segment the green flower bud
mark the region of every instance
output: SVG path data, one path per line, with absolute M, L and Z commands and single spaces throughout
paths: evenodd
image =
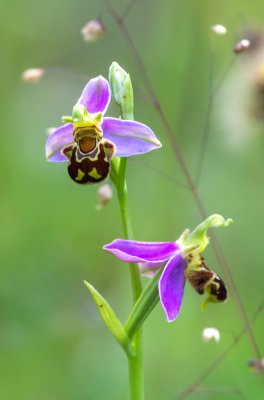
M 133 110 L 134 106 L 133 97 L 133 90 L 131 80 L 129 75 L 117 62 L 113 62 L 110 67 L 109 72 L 109 81 L 111 89 L 112 94 L 117 104 L 121 109 L 122 119 L 133 119 Z
M 123 89 L 123 94 L 121 100 L 121 107 L 123 118 L 128 119 L 133 119 L 133 103 L 134 105 L 133 96 L 133 90 L 131 81 L 130 76 L 128 73 L 127 76 L 124 82 Z

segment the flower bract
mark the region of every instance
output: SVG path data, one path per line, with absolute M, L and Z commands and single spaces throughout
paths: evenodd
M 119 239 L 115 240 L 103 248 L 125 262 L 139 263 L 140 269 L 143 274 L 150 276 L 157 271 L 157 269 L 163 267 L 163 271 L 159 281 L 159 297 L 168 321 L 170 322 L 176 319 L 179 313 L 181 307 L 186 279 L 189 281 L 198 294 L 203 294 L 207 292 L 209 296 L 204 303 L 204 307 L 210 302 L 218 303 L 223 302 L 227 299 L 227 289 L 222 279 L 204 263 L 204 259 L 201 255 L 209 242 L 207 235 L 207 230 L 212 227 L 227 226 L 233 221 L 230 219 L 226 220 L 220 215 L 214 214 L 201 223 L 193 232 L 186 230 L 176 242 L 142 242 Z
M 110 161 L 113 156 L 125 157 L 145 153 L 160 147 L 161 144 L 151 129 L 147 126 L 139 122 L 131 120 L 123 120 L 116 118 L 104 117 L 111 98 L 110 88 L 107 80 L 101 76 L 90 80 L 84 89 L 77 103 L 73 108 L 72 116 L 63 117 L 63 120 L 66 124 L 56 129 L 49 137 L 46 144 L 46 156 L 49 162 L 59 162 L 68 161 L 68 171 L 70 176 L 75 182 L 83 184 L 100 182 L 108 176 L 110 167 Z

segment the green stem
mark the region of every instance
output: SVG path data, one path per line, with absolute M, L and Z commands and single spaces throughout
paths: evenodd
M 144 391 L 143 368 L 143 352 L 141 351 L 142 345 L 141 347 L 142 341 L 142 333 L 139 331 L 135 337 L 135 348 L 137 348 L 137 351 L 134 357 L 128 357 L 129 376 L 130 382 L 130 400 L 144 400 Z M 137 337 L 137 342 L 136 340 Z
M 124 238 L 131 240 L 134 238 L 133 230 L 130 216 L 128 208 L 128 202 L 127 189 L 125 177 L 126 171 L 126 166 L 127 158 L 121 158 L 120 161 L 118 181 L 118 186 L 117 186 L 119 202 L 122 220 L 124 234 Z M 129 263 L 131 278 L 134 304 L 136 302 L 140 294 L 141 294 L 142 288 L 139 270 L 138 265 L 134 263 Z
M 128 360 L 130 384 L 130 400 L 143 400 L 144 398 L 143 362 L 142 331 L 140 328 L 133 338 L 133 348 L 134 352 L 133 355 L 128 355 Z M 126 166 L 127 158 L 120 158 L 118 177 L 116 184 L 122 220 L 124 235 L 124 239 L 133 239 L 133 232 L 131 220 L 128 208 L 128 199 L 125 175 L 126 177 Z M 129 264 L 132 287 L 134 305 L 141 294 L 142 288 L 138 264 Z

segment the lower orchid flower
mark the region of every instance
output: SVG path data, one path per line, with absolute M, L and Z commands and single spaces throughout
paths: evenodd
M 186 279 L 190 282 L 194 289 L 200 294 L 207 292 L 209 296 L 203 304 L 203 309 L 210 302 L 218 303 L 223 302 L 227 299 L 227 289 L 222 279 L 204 263 L 204 259 L 201 254 L 209 243 L 209 239 L 207 236 L 207 230 L 212 227 L 228 226 L 233 221 L 230 219 L 225 220 L 221 215 L 214 214 L 209 217 L 196 228 L 191 234 L 189 230 L 185 231 L 176 242 L 141 242 L 129 240 L 117 239 L 111 243 L 104 246 L 104 249 L 111 253 L 123 261 L 131 263 L 139 263 L 140 269 L 143 274 L 150 276 L 157 271 L 160 267 L 164 266 L 159 282 L 159 291 L 160 301 L 165 312 L 168 321 L 170 322 L 176 319 L 180 311 Z
M 104 114 L 109 104 L 111 97 L 110 87 L 107 80 L 101 76 L 90 80 L 84 89 L 77 103 L 73 108 L 72 116 L 62 118 L 66 124 L 56 129 L 49 137 L 46 144 L 46 156 L 49 162 L 59 162 L 68 161 L 68 172 L 70 177 L 76 182 L 80 184 L 88 184 L 100 182 L 108 176 L 110 168 L 110 161 L 113 156 L 125 157 L 145 153 L 160 147 L 161 144 L 153 132 L 148 126 L 136 121 L 105 117 Z

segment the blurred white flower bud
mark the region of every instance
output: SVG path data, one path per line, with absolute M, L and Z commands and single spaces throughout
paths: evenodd
M 84 41 L 89 42 L 94 42 L 98 40 L 103 36 L 105 29 L 105 28 L 101 20 L 99 19 L 94 19 L 90 21 L 81 29 L 81 33 L 83 37 Z
M 113 192 L 112 194 L 112 189 L 111 185 L 107 184 L 105 184 L 99 188 L 97 194 L 98 192 L 99 203 L 96 207 L 97 211 L 101 209 L 108 204 L 108 203 L 112 198 Z
M 248 39 L 243 39 L 241 40 L 236 44 L 234 48 L 234 52 L 238 54 L 243 52 L 249 48 L 251 43 Z
M 218 24 L 211 26 L 211 30 L 216 34 L 220 36 L 223 35 L 225 35 L 227 32 L 227 30 L 225 26 Z
M 221 341 L 220 340 L 220 333 L 218 329 L 214 328 L 205 328 L 202 333 L 202 336 L 205 343 L 209 342 L 210 341 L 215 340 L 217 342 Z
M 37 82 L 42 78 L 45 73 L 45 70 L 40 68 L 32 68 L 24 71 L 21 76 L 22 80 L 26 82 Z

